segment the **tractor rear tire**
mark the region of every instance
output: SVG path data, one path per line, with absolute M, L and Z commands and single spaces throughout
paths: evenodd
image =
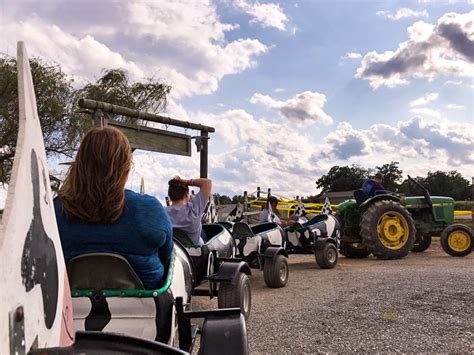
M 347 258 L 358 259 L 364 258 L 368 257 L 371 253 L 365 245 L 366 244 L 358 243 L 348 243 L 341 241 L 340 247 L 339 250 L 340 253 Z
M 248 319 L 250 313 L 251 307 L 251 293 L 250 282 L 248 276 L 244 273 L 240 272 L 235 283 L 227 282 L 221 282 L 219 286 L 218 295 L 218 308 L 240 308 L 242 315 L 244 315 L 245 319 Z
M 326 242 L 323 247 L 319 249 L 315 249 L 314 252 L 315 258 L 317 263 L 321 269 L 330 269 L 334 268 L 337 264 L 338 258 L 338 254 L 336 246 L 330 242 Z
M 360 224 L 361 232 L 360 232 L 363 242 L 371 253 L 378 258 L 384 260 L 405 258 L 413 247 L 415 240 L 416 231 L 413 219 L 408 211 L 396 201 L 388 200 L 382 200 L 373 203 L 363 214 Z
M 432 240 L 432 236 L 430 235 L 417 235 L 416 238 L 415 242 L 412 249 L 410 250 L 413 252 L 423 252 L 429 248 L 431 244 Z
M 473 247 L 472 237 L 473 239 L 473 233 L 472 229 L 465 225 L 461 224 L 453 224 L 444 229 L 441 234 L 440 241 L 441 246 L 446 253 L 452 256 L 461 257 L 469 255 L 472 251 Z
M 270 288 L 280 288 L 286 286 L 288 279 L 289 273 L 288 258 L 283 255 L 279 254 L 271 259 L 266 259 L 264 263 L 264 280 L 266 285 Z

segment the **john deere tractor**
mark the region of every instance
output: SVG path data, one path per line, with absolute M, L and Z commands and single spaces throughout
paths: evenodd
M 403 197 L 394 193 L 383 193 L 370 198 L 361 190 L 355 190 L 354 195 L 355 199 L 345 201 L 337 206 L 337 216 L 341 225 L 342 233 L 340 251 L 342 255 L 351 258 L 362 258 L 372 254 L 381 259 L 396 259 L 405 257 L 410 251 L 421 252 L 427 249 L 431 243 L 432 236 L 441 236 L 441 246 L 446 253 L 453 256 L 465 256 L 471 253 L 473 246 L 472 239 L 473 231 L 468 227 L 461 224 L 454 224 L 454 200 L 449 197 L 431 197 L 427 189 L 415 180 L 408 176 L 411 182 L 415 183 L 423 192 L 423 196 Z

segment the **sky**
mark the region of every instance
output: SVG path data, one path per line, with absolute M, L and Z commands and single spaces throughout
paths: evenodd
M 152 77 L 161 79 L 173 87 L 166 114 L 174 118 L 212 126 L 216 128 L 209 141 L 209 177 L 213 179 L 214 192 L 231 196 L 254 191 L 259 186 L 285 196 L 317 194 L 315 181 L 332 167 L 357 164 L 370 169 L 396 160 L 405 174 L 423 176 L 434 170 L 457 170 L 470 180 L 474 173 L 474 0 L 432 0 L 395 1 L 321 0 L 256 1 L 252 0 L 126 0 L 50 0 L 36 1 L 0 0 L 0 52 L 16 55 L 16 40 L 25 41 L 30 55 L 55 62 L 80 85 L 96 79 L 104 68 L 125 68 L 134 80 Z M 135 150 L 133 168 L 127 185 L 137 191 L 143 177 L 146 191 L 163 201 L 170 177 L 196 178 L 199 174 L 199 156 L 195 147 L 191 158 Z M 196 135 L 200 133 L 177 129 L 178 132 Z

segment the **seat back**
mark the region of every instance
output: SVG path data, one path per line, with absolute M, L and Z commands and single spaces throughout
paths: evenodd
M 67 271 L 69 279 L 69 283 L 72 290 L 77 289 L 89 289 L 100 290 L 104 289 L 121 290 L 135 290 L 133 289 L 144 290 L 144 285 L 129 263 L 125 258 L 117 254 L 105 253 L 91 253 L 73 257 L 67 264 Z
M 178 241 L 183 245 L 185 246 L 188 245 L 192 245 L 194 244 L 190 237 L 187 234 L 187 233 L 182 230 L 177 228 L 173 228 L 173 238 Z
M 369 196 L 361 189 L 357 189 L 359 190 L 355 190 L 353 194 L 356 201 L 357 206 L 359 206 L 369 198 Z
M 234 237 L 234 238 L 239 239 L 245 240 L 246 238 L 250 238 L 254 236 L 254 234 L 252 230 L 249 225 L 243 222 L 238 222 L 234 224 L 232 233 Z

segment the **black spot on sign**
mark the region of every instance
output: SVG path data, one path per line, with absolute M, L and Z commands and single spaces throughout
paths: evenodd
M 45 324 L 48 329 L 52 327 L 56 315 L 59 284 L 58 279 L 58 268 L 55 249 L 53 241 L 47 236 L 42 220 L 40 204 L 40 178 L 38 162 L 36 152 L 32 149 L 31 156 L 31 180 L 33 188 L 33 218 L 26 236 L 22 256 L 21 271 L 22 281 L 27 292 L 30 292 L 35 286 L 39 284 L 42 292 Z M 43 177 L 45 173 L 43 170 Z

